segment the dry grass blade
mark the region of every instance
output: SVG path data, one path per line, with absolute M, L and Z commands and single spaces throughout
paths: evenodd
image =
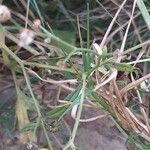
M 120 54 L 123 53 L 125 46 L 127 38 L 127 37 L 129 30 L 133 17 L 136 4 L 136 1 L 138 0 L 134 0 L 132 11 L 132 13 L 127 27 L 126 30 L 124 37 L 122 42 L 121 47 L 119 51 Z M 119 57 L 117 61 L 118 62 L 122 61 L 121 60 L 121 57 Z
M 149 141 L 150 141 L 150 139 L 149 135 L 150 135 L 148 130 L 147 126 L 146 126 L 136 118 L 134 114 L 126 107 L 126 109 L 129 114 L 133 120 L 133 124 L 134 122 L 137 126 L 137 128 L 138 130 L 133 129 L 137 132 L 137 133 L 141 135 L 146 139 Z
M 149 131 L 147 126 L 137 119 L 133 113 L 132 113 L 130 109 L 126 107 L 123 101 L 122 94 L 119 90 L 115 80 L 115 78 L 110 85 L 113 87 L 111 87 L 112 91 L 111 93 L 112 95 L 110 97 L 110 93 L 108 91 L 106 86 L 101 88 L 97 92 L 98 95 L 106 100 L 107 100 L 108 105 L 113 109 L 114 113 L 114 118 L 115 116 L 121 126 L 126 129 L 130 131 L 133 131 L 139 134 L 139 133 L 144 137 L 147 139 L 149 139 Z
M 23 6 L 26 11 L 27 9 L 27 2 L 23 0 L 19 0 Z M 29 11 L 30 17 L 31 15 L 34 19 L 34 15 L 30 9 Z M 30 0 L 28 0 L 28 1 L 29 1 Z
M 93 90 L 96 91 L 101 87 L 105 85 L 111 81 L 115 76 L 116 78 L 117 72 L 117 70 L 116 69 L 112 69 L 108 75 L 109 75 L 109 77 L 101 83 L 96 85 L 95 89 Z
M 125 4 L 127 0 L 124 0 L 120 7 L 117 11 L 114 17 L 113 18 L 113 19 L 110 24 L 106 32 L 100 45 L 100 49 L 102 49 L 104 46 L 107 40 L 107 38 L 116 20 L 121 10 Z
M 120 92 L 122 96 L 124 95 L 130 90 L 136 87 L 142 82 L 149 78 L 150 78 L 150 74 L 148 74 L 135 81 L 130 83 L 122 89 L 121 90 Z
M 53 84 L 57 84 L 57 85 L 66 83 L 75 84 L 77 83 L 77 80 L 75 79 L 65 80 L 61 80 L 57 81 L 50 79 L 50 78 L 46 80 L 46 79 L 41 78 L 37 73 L 32 70 L 28 68 L 24 68 L 31 74 L 34 75 L 42 81 L 45 82 Z
M 146 112 L 143 107 L 140 107 L 141 114 L 143 115 L 144 121 L 147 127 L 147 130 L 150 134 L 150 128 L 148 120 L 148 116 L 147 116 Z M 137 88 L 135 88 L 139 101 L 142 105 L 143 102 L 139 91 Z M 136 81 L 135 80 L 132 74 L 131 75 L 132 82 Z

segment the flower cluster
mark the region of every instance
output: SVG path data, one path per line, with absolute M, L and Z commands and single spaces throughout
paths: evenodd
M 19 46 L 27 46 L 31 44 L 34 40 L 35 35 L 33 31 L 29 29 L 24 28 L 24 30 L 23 28 L 19 34 Z M 10 18 L 11 20 L 11 13 L 10 9 L 6 6 L 4 5 L 0 5 L 0 23 L 3 23 L 9 20 Z M 38 32 L 40 29 L 41 25 L 41 21 L 39 19 L 35 19 L 33 22 L 32 27 L 34 30 L 34 31 Z

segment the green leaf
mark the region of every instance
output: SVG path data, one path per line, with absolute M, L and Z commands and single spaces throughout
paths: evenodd
M 137 5 L 139 8 L 144 19 L 146 24 L 147 24 L 148 29 L 150 30 L 150 16 L 148 11 L 143 1 L 144 0 L 137 0 Z
M 114 63 L 114 67 L 118 70 L 120 71 L 129 72 L 129 73 L 134 71 L 135 68 L 132 66 L 128 64 L 124 63 Z
M 75 90 L 76 91 L 71 92 L 65 99 L 65 100 L 73 102 L 71 101 L 75 101 L 73 100 L 78 96 L 80 91 L 82 87 L 80 84 Z
M 48 116 L 54 118 L 59 117 L 58 121 L 59 120 L 72 109 L 72 107 L 78 103 L 79 103 L 80 99 L 81 99 L 81 95 L 80 93 L 82 86 L 83 85 L 79 85 L 76 89 L 76 90 L 70 93 L 65 99 L 67 101 L 73 102 L 68 106 L 64 106 L 57 108 L 55 108 L 47 113 Z M 91 87 L 93 86 L 88 86 L 90 87 L 86 89 L 86 96 L 90 96 L 93 88 Z
M 113 67 L 115 68 L 119 71 L 128 72 L 129 73 L 134 71 L 135 69 L 136 68 L 131 65 L 124 63 L 123 63 L 109 62 L 105 64 L 106 68 L 110 68 L 109 69 Z
M 79 85 L 76 89 L 76 90 L 70 93 L 70 94 L 64 99 L 69 101 L 72 102 L 71 104 L 64 112 L 59 118 L 59 120 L 68 112 L 72 109 L 72 107 L 78 103 L 81 97 L 81 95 L 79 95 L 82 87 L 82 85 Z
M 68 106 L 64 106 L 56 108 L 55 108 L 48 112 L 47 111 L 47 116 L 49 116 L 51 118 L 56 118 L 60 116 L 66 111 L 67 107 Z
M 69 101 L 73 103 L 69 106 L 64 106 L 57 108 L 55 108 L 48 112 L 47 115 L 52 118 L 54 118 L 59 117 L 59 121 L 68 111 L 70 111 L 71 108 L 76 104 L 77 104 L 80 99 L 80 98 L 79 94 L 81 89 L 81 85 L 79 85 L 76 89 L 76 90 L 70 93 L 65 99 L 67 101 Z

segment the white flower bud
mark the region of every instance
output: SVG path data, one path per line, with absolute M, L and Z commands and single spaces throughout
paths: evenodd
M 41 26 L 41 21 L 39 19 L 35 19 L 33 22 L 32 26 L 35 31 L 39 31 Z
M 11 18 L 11 13 L 9 9 L 7 9 L 9 8 L 4 5 L 0 5 L 0 22 L 2 22 L 0 23 L 5 22 Z
M 28 29 L 23 29 L 20 34 L 19 37 L 20 41 L 19 45 L 22 46 L 26 46 L 30 45 L 33 41 L 34 40 L 34 36 L 35 36 L 33 31 Z

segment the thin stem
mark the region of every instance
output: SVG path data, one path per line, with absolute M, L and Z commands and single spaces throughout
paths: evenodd
M 40 124 L 41 118 L 38 117 L 36 123 L 36 124 L 33 131 L 33 138 L 34 140 L 36 136 L 36 132 Z
M 63 150 L 66 150 L 73 145 L 74 140 L 76 135 L 80 120 L 83 106 L 83 104 L 85 96 L 86 81 L 86 74 L 83 74 L 82 77 L 83 83 L 81 91 L 81 97 L 80 101 L 77 115 L 73 130 L 71 136 L 71 137 L 68 143 L 64 148 Z
M 22 63 L 21 66 L 25 79 L 25 80 L 27 84 L 27 86 L 33 99 L 35 106 L 37 110 L 38 116 L 41 117 L 42 117 L 41 112 L 40 114 L 39 104 L 38 104 L 36 99 L 31 88 L 29 78 L 28 80 L 28 76 Z
M 34 62 L 29 62 L 23 61 L 24 66 L 25 65 L 34 66 L 41 68 L 54 69 L 52 70 L 64 71 L 72 73 L 75 73 L 75 71 L 71 69 L 65 68 L 61 68 L 56 66 L 52 66 L 44 64 L 42 64 Z
M 124 0 L 120 7 L 117 11 L 110 24 L 106 32 L 102 41 L 100 45 L 100 50 L 102 50 L 106 42 L 108 36 L 115 22 L 115 21 L 117 18 L 121 10 L 125 4 L 127 0 Z M 99 67 L 101 61 L 101 57 L 99 56 L 97 60 L 96 65 L 94 68 L 92 68 L 89 74 L 90 74 L 94 71 Z
M 83 42 L 81 32 L 80 26 L 79 17 L 77 15 L 77 23 L 79 35 L 80 43 L 80 47 L 83 48 Z
M 99 54 L 98 53 L 90 49 L 82 48 L 76 48 L 68 54 L 64 61 L 65 62 L 66 62 L 74 55 L 79 53 L 80 52 L 84 52 L 91 53 L 97 56 L 98 58 Z M 101 57 L 111 56 L 113 54 L 111 53 L 107 54 L 109 55 L 105 54 L 107 55 L 101 55 Z
M 48 143 L 49 150 L 52 150 L 53 149 L 52 146 L 51 142 L 50 142 L 48 134 L 43 121 L 41 118 L 41 124 L 46 138 Z
M 133 17 L 135 8 L 136 6 L 136 1 L 138 0 L 134 0 L 133 8 L 132 9 L 132 13 L 129 21 L 126 29 L 122 43 L 120 48 L 119 53 L 123 53 L 125 46 L 128 34 L 130 27 L 130 26 L 132 22 Z M 120 62 L 121 61 L 121 57 L 118 57 L 117 62 Z
M 75 47 L 68 43 L 62 40 L 51 33 L 46 30 L 45 28 L 41 27 L 41 29 L 42 29 L 45 34 L 46 32 L 47 37 L 48 36 L 58 43 L 60 44 L 58 45 L 63 45 L 61 46 L 67 49 L 65 50 L 71 51 L 75 49 L 77 47 Z
M 106 12 L 113 20 L 113 15 L 101 4 L 102 3 L 98 1 L 100 0 L 96 0 L 96 1 Z M 116 21 L 116 24 L 118 24 L 119 28 L 120 26 L 122 30 L 123 28 L 123 26 L 122 28 L 120 23 L 119 25 L 119 23 L 116 19 L 115 23 Z
M 22 63 L 21 67 L 23 71 L 24 76 L 27 84 L 27 86 L 29 90 L 35 105 L 38 115 L 39 118 L 43 118 L 42 117 L 40 110 L 39 105 L 35 97 L 31 88 L 29 79 L 28 78 L 27 74 L 23 65 Z M 48 143 L 49 149 L 52 150 L 52 148 L 51 143 L 49 139 L 48 134 L 44 125 L 44 123 L 42 119 L 41 120 L 41 124 L 44 131 L 44 133 Z
M 42 16 L 38 6 L 36 0 L 33 0 L 33 2 L 36 8 L 36 10 L 39 16 L 42 23 L 43 26 L 44 24 L 44 20 Z
M 21 65 L 22 64 L 22 60 L 18 57 L 5 45 L 0 43 L 0 48 L 4 51 L 6 51 L 10 56 L 11 54 L 11 57 L 15 60 Z
M 25 29 L 27 29 L 28 22 L 29 10 L 30 0 L 28 0 L 27 3 L 27 7 L 26 16 L 25 25 Z
M 87 3 L 87 49 L 89 49 L 90 45 L 90 38 L 89 33 L 90 35 L 89 28 L 89 3 Z
M 146 45 L 150 44 L 150 40 L 148 40 L 140 44 L 128 49 L 123 52 L 123 54 L 127 54 L 133 51 L 137 50 L 142 47 Z
M 77 130 L 79 123 L 80 118 L 81 116 L 83 105 L 84 100 L 85 96 L 86 81 L 86 76 L 84 73 L 82 79 L 83 77 L 83 83 L 81 91 L 82 92 L 81 95 L 81 99 L 79 105 L 79 109 L 77 115 L 76 121 L 73 129 L 72 135 L 71 138 L 73 142 L 77 131 Z

